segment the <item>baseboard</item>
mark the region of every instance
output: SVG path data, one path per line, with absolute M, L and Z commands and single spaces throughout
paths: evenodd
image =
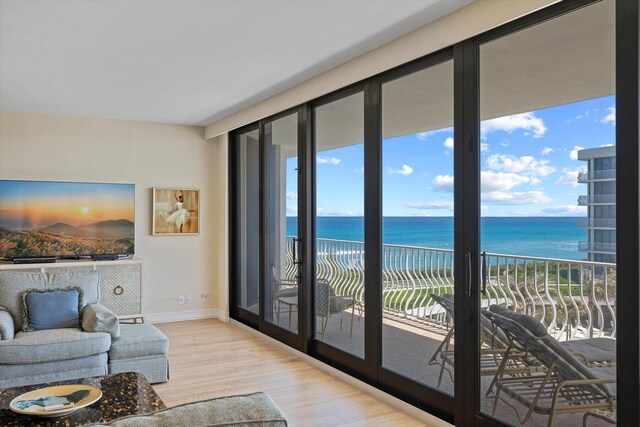
M 146 322 L 151 323 L 165 323 L 185 321 L 209 319 L 218 319 L 225 322 L 229 320 L 228 312 L 220 309 L 199 309 L 197 310 L 181 311 L 158 313 L 151 313 L 142 315 Z
M 316 368 L 346 383 L 351 385 L 385 403 L 397 410 L 415 418 L 430 426 L 437 427 L 452 427 L 454 426 L 441 419 L 376 388 L 357 379 L 310 356 L 301 352 L 266 335 L 233 319 L 229 319 L 229 322 L 276 346 L 290 354 L 310 364 Z

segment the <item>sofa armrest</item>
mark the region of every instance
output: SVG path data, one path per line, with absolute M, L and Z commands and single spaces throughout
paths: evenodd
M 10 340 L 14 338 L 15 331 L 14 324 L 12 317 L 10 313 L 0 308 L 0 340 Z
M 110 334 L 112 338 L 117 338 L 120 334 L 120 327 L 117 315 L 106 307 L 100 304 L 87 305 L 83 310 L 82 315 L 82 329 L 86 332 L 106 332 Z

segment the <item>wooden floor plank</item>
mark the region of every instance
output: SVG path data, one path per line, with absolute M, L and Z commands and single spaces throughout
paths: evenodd
M 200 320 L 156 325 L 170 338 L 171 379 L 168 383 L 155 385 L 155 389 L 167 406 L 215 397 L 261 391 L 267 392 L 286 414 L 291 426 L 316 426 L 320 427 L 343 426 L 396 426 L 409 427 L 426 425 L 418 420 L 398 411 L 368 394 L 327 374 L 294 356 L 232 324 L 214 320 Z

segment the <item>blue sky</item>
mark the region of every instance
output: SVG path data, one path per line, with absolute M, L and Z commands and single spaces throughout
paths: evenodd
M 481 159 L 482 179 L 482 216 L 585 216 L 587 211 L 576 204 L 578 196 L 587 193 L 586 185 L 577 183 L 577 173 L 586 169 L 586 162 L 576 160 L 576 150 L 615 144 L 615 95 L 561 106 L 489 120 L 482 123 L 482 155 Z M 451 216 L 453 203 L 453 177 L 452 128 L 386 139 L 383 143 L 383 216 Z M 364 158 L 363 145 L 359 144 L 317 153 L 317 207 L 319 216 L 362 216 L 364 209 Z M 294 213 L 296 203 L 295 162 L 290 159 L 287 165 L 287 210 L 290 215 Z

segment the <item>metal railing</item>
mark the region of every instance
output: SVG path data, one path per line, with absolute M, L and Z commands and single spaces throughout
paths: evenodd
M 616 287 L 616 268 L 614 264 L 487 253 L 483 253 L 483 281 L 482 306 L 487 307 L 491 304 L 507 304 L 515 310 L 535 317 L 546 326 L 550 334 L 561 340 L 580 339 L 591 337 L 616 337 L 615 291 Z M 421 323 L 447 324 L 446 313 L 430 296 L 454 292 L 454 259 L 452 250 L 384 244 L 383 249 L 382 270 L 383 306 L 385 315 Z M 317 278 L 327 280 L 337 295 L 353 296 L 362 303 L 364 299 L 364 265 L 365 255 L 363 242 L 323 239 L 317 239 L 317 251 L 316 272 Z M 293 249 L 292 238 L 288 238 L 288 248 Z M 287 273 L 296 269 L 287 267 Z M 293 258 L 287 255 L 288 264 Z
M 612 180 L 616 179 L 616 169 L 610 170 L 601 170 L 585 172 L 580 172 L 577 178 L 579 183 L 585 183 L 589 181 L 598 180 Z
M 583 195 L 578 197 L 578 205 L 583 206 L 594 204 L 612 204 L 616 203 L 616 194 L 599 194 L 595 195 Z

